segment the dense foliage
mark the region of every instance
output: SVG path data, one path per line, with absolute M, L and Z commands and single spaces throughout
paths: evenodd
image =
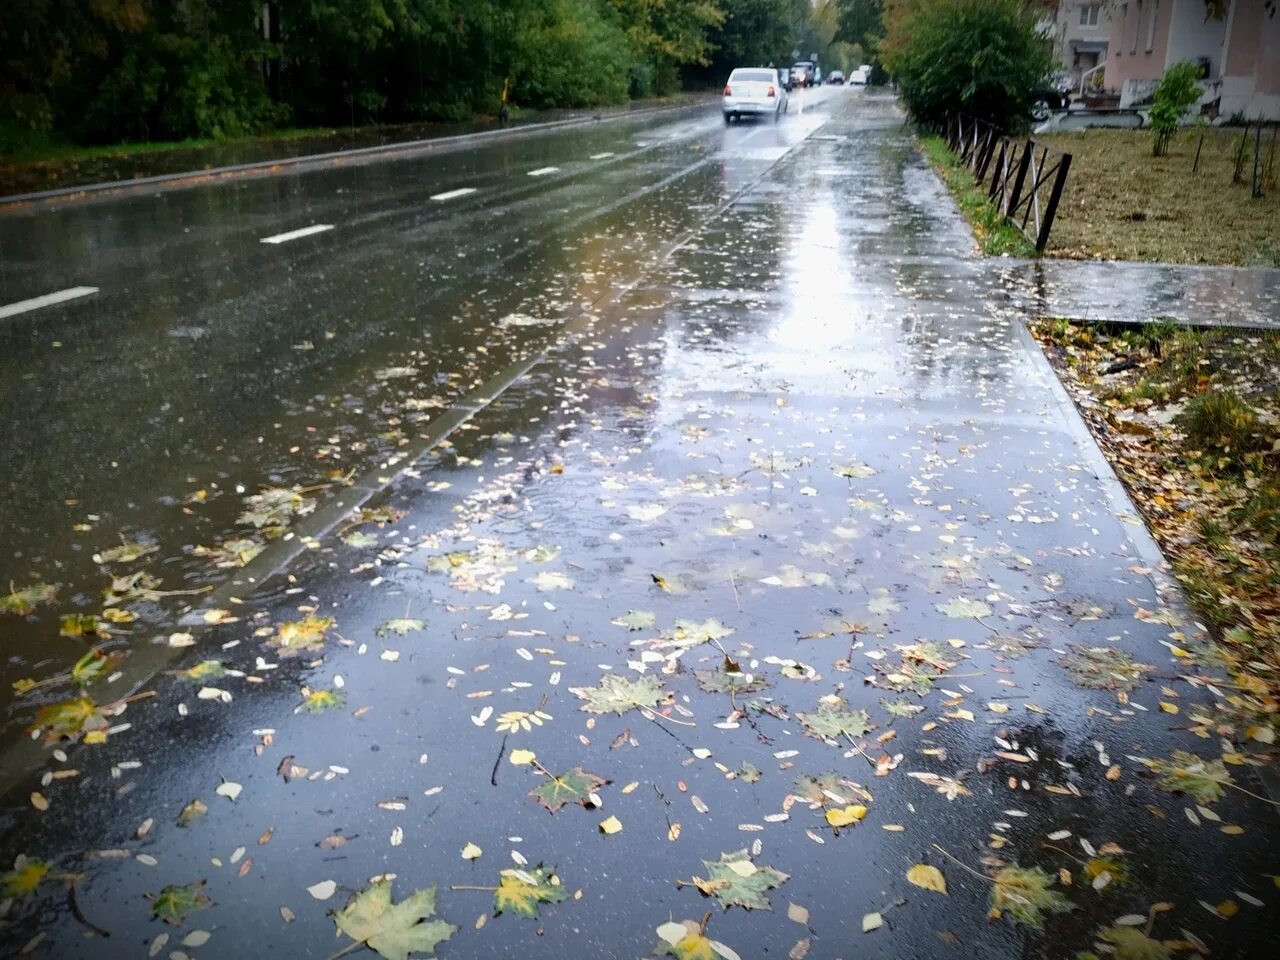
M 458 118 L 497 111 L 504 87 L 514 105 L 584 107 L 674 92 L 687 82 L 718 83 L 732 66 L 790 62 L 792 49 L 827 54 L 839 41 L 840 8 L 853 0 L 596 0 L 23 0 L 0 5 L 0 126 L 7 139 L 47 134 L 84 143 L 237 136 L 285 125 L 328 125 Z M 848 49 L 841 49 L 832 66 L 847 67 Z
M 884 63 L 894 77 L 912 114 L 923 123 L 937 123 L 954 111 L 969 114 L 1009 129 L 1022 125 L 1028 115 L 1033 92 L 1040 88 L 1053 65 L 1050 43 L 1037 27 L 1044 10 L 1035 0 L 886 0 L 884 16 L 885 36 L 879 47 Z

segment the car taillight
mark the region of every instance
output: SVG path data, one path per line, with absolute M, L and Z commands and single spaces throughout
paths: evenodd
M 726 85 L 724 89 L 723 95 L 726 97 L 732 96 L 731 86 Z
M 776 97 L 776 91 L 775 87 L 771 85 L 768 89 L 767 95 L 770 99 Z

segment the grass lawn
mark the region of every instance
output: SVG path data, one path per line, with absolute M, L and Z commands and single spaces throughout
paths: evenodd
M 1234 703 L 1280 726 L 1280 332 L 1231 329 L 1197 330 L 1166 325 L 1110 326 L 1041 319 L 1031 327 L 1140 510 L 1201 617 L 1221 643 L 1221 653 L 1238 685 Z
M 1280 143 L 1276 143 L 1272 178 L 1262 199 L 1251 199 L 1248 181 L 1252 171 L 1253 139 L 1250 135 L 1244 184 L 1232 184 L 1236 150 L 1242 137 L 1239 129 L 1208 129 L 1196 174 L 1191 173 L 1200 132 L 1192 128 L 1178 132 L 1166 157 L 1151 157 L 1152 136 L 1149 131 L 1099 130 L 1047 135 L 1040 139 L 1073 154 L 1073 163 L 1046 254 L 1051 256 L 1193 263 L 1280 266 Z M 1274 127 L 1263 132 L 1261 159 L 1265 163 L 1271 150 Z
M 998 212 L 997 208 L 988 200 L 986 191 L 975 185 L 971 173 L 948 148 L 942 137 L 930 135 L 920 137 L 921 147 L 926 157 L 946 184 L 970 224 L 983 252 L 989 255 L 1008 254 L 1018 256 L 1034 255 L 1034 245 L 1030 242 Z

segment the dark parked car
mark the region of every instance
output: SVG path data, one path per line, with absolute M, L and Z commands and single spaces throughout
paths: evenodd
M 1054 112 L 1066 110 L 1069 104 L 1069 99 L 1066 94 L 1052 89 L 1042 89 L 1034 92 L 1032 97 L 1031 118 L 1038 122 L 1042 122 L 1049 119 Z
M 1041 87 L 1032 93 L 1031 117 L 1038 122 L 1042 122 L 1050 117 L 1053 112 L 1069 109 L 1070 78 L 1063 72 L 1059 72 L 1046 78 Z
M 842 71 L 836 70 L 832 70 L 825 78 L 824 83 L 831 85 L 842 85 L 844 82 L 844 75 Z
M 812 61 L 797 61 L 790 70 L 793 86 L 804 87 L 812 86 L 815 82 L 816 64 Z

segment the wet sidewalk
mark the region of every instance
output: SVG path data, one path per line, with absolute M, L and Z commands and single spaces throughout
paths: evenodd
M 1009 304 L 1019 311 L 1050 317 L 1127 322 L 1166 320 L 1190 325 L 1280 328 L 1280 268 L 1212 266 L 1131 262 L 1097 262 L 1046 258 L 1035 261 L 1014 261 L 996 269 Z
M 1275 811 L 1259 798 L 1248 742 L 1213 710 L 1222 693 L 1189 656 L 1198 632 L 1159 572 L 1160 557 L 993 274 L 888 100 L 849 97 L 798 146 L 759 144 L 719 165 L 730 204 L 714 210 L 634 285 L 594 304 L 530 370 L 420 464 L 387 463 L 387 492 L 336 533 L 313 542 L 285 578 L 250 584 L 204 626 L 156 636 L 186 657 L 110 725 L 104 742 L 52 756 L 27 810 L 8 809 L 4 850 L 53 864 L 11 912 L 3 943 L 49 957 L 234 956 L 327 957 L 360 941 L 457 957 L 987 958 L 1076 957 L 1265 956 L 1276 946 Z M 395 902 L 432 887 L 397 913 L 372 900 L 389 887 Z M 529 323 L 556 322 L 536 300 L 521 314 Z M 598 241 L 626 250 L 626 231 Z M 584 249 L 583 286 L 596 275 Z

